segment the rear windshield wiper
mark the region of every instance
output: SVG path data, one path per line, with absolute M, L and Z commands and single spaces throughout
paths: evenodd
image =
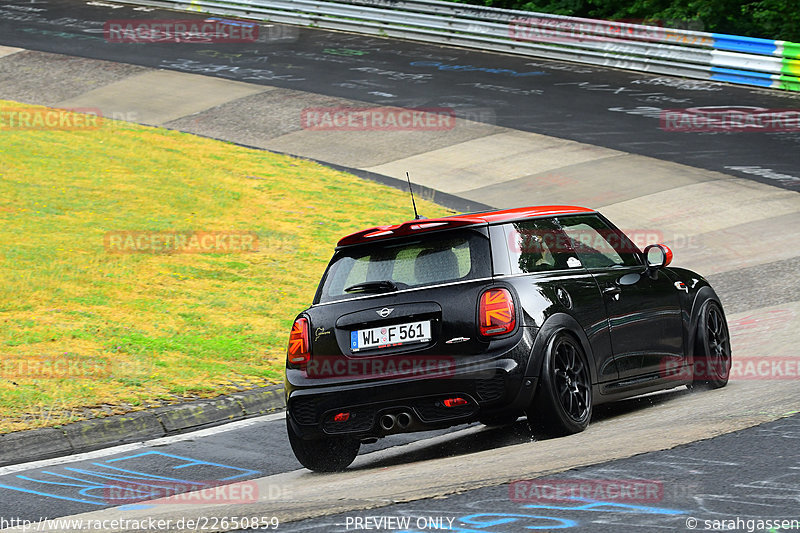
M 348 293 L 355 292 L 389 292 L 398 290 L 397 284 L 389 280 L 381 280 L 379 281 L 369 281 L 353 285 L 344 289 L 344 292 Z

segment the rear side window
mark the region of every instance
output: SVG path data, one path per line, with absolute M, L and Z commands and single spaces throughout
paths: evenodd
M 426 234 L 413 239 L 395 240 L 363 246 L 351 247 L 337 252 L 328 267 L 317 296 L 317 303 L 360 296 L 362 292 L 348 292 L 347 289 L 362 283 L 388 281 L 396 285 L 398 290 L 416 287 L 488 277 L 491 273 L 489 245 L 486 235 L 478 231 L 450 231 Z

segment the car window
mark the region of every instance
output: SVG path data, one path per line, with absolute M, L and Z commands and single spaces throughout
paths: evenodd
M 429 234 L 412 240 L 388 241 L 382 243 L 347 248 L 335 254 L 324 277 L 319 296 L 320 302 L 359 296 L 360 292 L 347 292 L 346 289 L 362 283 L 384 281 L 392 282 L 400 289 L 486 277 L 490 275 L 490 263 L 488 237 L 475 231 L 449 231 Z
M 512 274 L 523 273 L 530 273 L 569 268 L 580 266 L 575 253 L 571 248 L 567 238 L 561 229 L 551 219 L 534 219 L 505 225 Z
M 595 215 L 581 215 L 579 216 L 559 217 L 557 221 L 569 240 L 570 246 L 574 249 L 583 265 L 588 268 L 605 268 L 615 266 L 634 266 L 640 264 L 636 247 L 622 232 L 608 225 L 601 219 Z

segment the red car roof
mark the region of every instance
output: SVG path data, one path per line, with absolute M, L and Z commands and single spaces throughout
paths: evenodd
M 408 221 L 400 224 L 372 227 L 346 236 L 339 240 L 338 246 L 345 246 L 394 237 L 416 234 L 420 232 L 432 230 L 484 224 L 491 224 L 528 218 L 569 214 L 590 213 L 595 211 L 589 208 L 574 206 L 535 206 L 503 210 L 464 214 L 434 219 L 424 219 Z

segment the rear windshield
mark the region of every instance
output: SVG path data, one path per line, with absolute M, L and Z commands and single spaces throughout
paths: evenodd
M 315 303 L 351 298 L 363 295 L 444 283 L 462 281 L 491 276 L 491 265 L 488 236 L 478 230 L 459 230 L 430 233 L 417 238 L 388 241 L 384 243 L 353 247 L 338 251 L 334 256 L 323 278 Z M 387 286 L 395 286 L 390 289 L 362 288 L 357 286 L 371 282 L 388 282 Z

